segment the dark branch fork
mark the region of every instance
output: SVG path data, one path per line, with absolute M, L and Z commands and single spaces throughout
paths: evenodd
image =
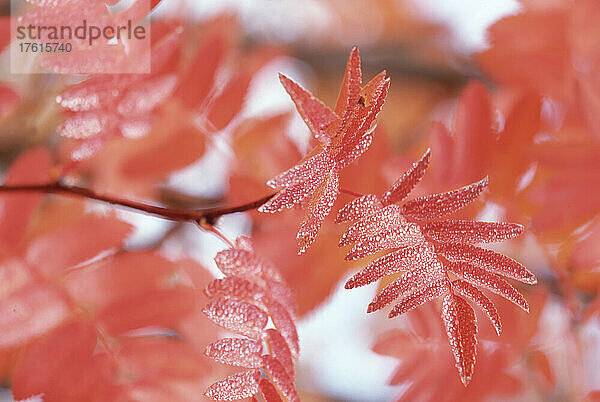
M 0 193 L 5 192 L 33 192 L 51 194 L 58 194 L 85 198 L 103 202 L 113 205 L 121 206 L 170 220 L 182 222 L 196 222 L 202 226 L 207 225 L 213 225 L 218 218 L 224 215 L 251 210 L 257 208 L 272 198 L 276 194 L 272 194 L 252 202 L 238 206 L 222 208 L 215 208 L 200 210 L 187 210 L 167 208 L 119 198 L 97 193 L 89 189 L 81 187 L 68 185 L 58 181 L 53 183 L 24 185 L 0 185 Z

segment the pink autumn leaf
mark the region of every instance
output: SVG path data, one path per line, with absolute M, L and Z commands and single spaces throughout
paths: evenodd
M 262 349 L 262 342 L 248 339 L 236 338 L 224 338 L 207 346 L 205 353 L 210 358 L 223 364 L 251 368 L 260 368 L 262 365 L 261 355 Z
M 314 241 L 323 221 L 329 214 L 339 192 L 339 172 L 360 157 L 369 147 L 372 141 L 375 121 L 385 102 L 389 87 L 389 80 L 383 72 L 362 88 L 362 76 L 358 51 L 355 47 L 349 56 L 344 77 L 336 105 L 333 112 L 314 96 L 287 77 L 280 75 L 280 80 L 312 133 L 321 142 L 306 160 L 268 181 L 268 185 L 279 189 L 279 193 L 259 208 L 260 212 L 273 213 L 302 204 L 306 207 L 307 212 L 297 236 L 299 254 L 303 254 Z
M 205 395 L 210 398 L 216 400 L 226 400 L 228 401 L 241 399 L 251 397 L 259 391 L 259 383 L 261 375 L 258 369 L 234 374 L 213 384 L 206 390 Z
M 473 202 L 487 188 L 488 178 L 452 191 L 422 197 L 399 204 L 423 177 L 430 161 L 430 151 L 428 151 L 380 197 L 372 194 L 362 196 L 349 203 L 339 211 L 337 222 L 355 221 L 340 238 L 340 246 L 353 245 L 345 259 L 358 259 L 383 250 L 391 250 L 388 254 L 378 258 L 348 280 L 345 287 L 349 289 L 366 285 L 390 275 L 399 276 L 378 293 L 366 309 L 368 313 L 380 310 L 399 298 L 398 302 L 389 314 L 389 318 L 403 314 L 443 296 L 442 316 L 461 380 L 465 386 L 470 382 L 475 362 L 477 329 L 473 310 L 462 297 L 469 299 L 485 312 L 499 336 L 502 329 L 498 312 L 491 300 L 478 287 L 499 294 L 529 312 L 529 307 L 524 297 L 499 275 L 533 284 L 537 281 L 534 275 L 521 264 L 501 254 L 472 245 L 476 243 L 500 241 L 518 236 L 524 231 L 522 225 L 512 223 L 453 220 L 439 220 Z M 463 279 L 450 282 L 449 274 Z

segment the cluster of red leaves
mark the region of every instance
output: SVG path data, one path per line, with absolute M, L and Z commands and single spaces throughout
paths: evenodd
M 131 226 L 112 215 L 101 215 L 85 212 L 83 203 L 43 198 L 43 194 L 1 194 L 0 275 L 3 279 L 0 291 L 0 308 L 3 318 L 0 324 L 0 347 L 2 359 L 3 375 L 9 378 L 15 399 L 19 400 L 41 395 L 44 401 L 119 401 L 142 400 L 155 401 L 194 400 L 202 391 L 209 365 L 203 355 L 192 348 L 188 340 L 177 336 L 179 327 L 195 309 L 199 293 L 184 278 L 204 269 L 189 260 L 170 261 L 152 250 L 131 252 L 124 249 L 124 242 L 132 230 Z M 46 149 L 38 148 L 27 152 L 16 160 L 5 176 L 5 183 L 34 184 L 50 181 L 51 156 Z M 209 281 L 203 278 L 202 287 Z M 210 332 L 210 325 L 202 330 Z
M 499 296 L 491 295 L 502 319 L 513 324 L 503 328 L 502 336 L 498 337 L 493 326 L 481 326 L 479 333 L 478 353 L 479 359 L 477 373 L 466 388 L 453 374 L 452 359 L 445 351 L 447 347 L 447 335 L 437 321 L 438 312 L 433 304 L 427 304 L 406 314 L 406 328 L 389 330 L 378 337 L 373 349 L 377 353 L 398 359 L 398 365 L 389 378 L 389 385 L 404 385 L 400 395 L 394 400 L 405 401 L 441 401 L 499 399 L 514 399 L 531 383 L 536 383 L 540 390 L 550 390 L 556 385 L 553 370 L 549 363 L 547 351 L 539 348 L 539 333 L 540 317 L 546 303 L 546 292 L 543 287 L 537 286 L 530 294 L 532 308 L 530 314 L 524 315 L 509 302 Z M 486 313 L 477 312 L 478 321 Z
M 298 230 L 298 223 L 303 217 L 303 210 L 294 209 L 286 213 L 280 214 L 276 220 L 269 214 L 249 212 L 253 222 L 252 239 L 259 253 L 274 263 L 279 269 L 286 282 L 293 285 L 298 305 L 298 315 L 302 317 L 320 305 L 331 293 L 337 284 L 351 267 L 344 259 L 343 250 L 337 247 L 341 228 L 330 219 L 325 219 L 319 231 L 319 242 L 300 256 L 296 256 L 297 252 L 296 234 Z M 234 129 L 232 137 L 232 149 L 236 157 L 232 164 L 230 172 L 228 197 L 229 203 L 234 205 L 265 196 L 265 181 L 286 169 L 300 159 L 301 155 L 295 143 L 286 135 L 281 135 L 285 130 L 288 114 L 279 114 L 271 117 L 248 119 Z M 376 191 L 388 184 L 381 171 L 381 161 L 388 160 L 391 154 L 391 148 L 386 133 L 379 125 L 374 134 L 373 142 L 369 150 L 361 157 L 360 162 L 349 166 L 340 173 L 340 181 L 349 188 L 359 188 L 365 191 Z M 347 195 L 341 194 L 332 210 L 337 211 L 347 200 Z M 324 265 L 327 269 L 321 270 Z
M 538 92 L 564 102 L 570 112 L 582 118 L 592 134 L 598 139 L 600 135 L 600 122 L 598 118 L 597 109 L 599 105 L 598 91 L 600 83 L 600 40 L 598 36 L 597 18 L 600 14 L 600 4 L 593 0 L 580 0 L 575 2 L 564 0 L 560 0 L 543 7 L 536 7 L 524 1 L 523 13 L 504 18 L 493 25 L 488 32 L 491 44 L 490 49 L 478 55 L 478 62 L 485 71 L 498 82 L 526 90 Z M 504 60 L 519 60 L 519 63 L 505 63 Z M 522 41 L 526 36 L 529 41 Z
M 298 111 L 314 136 L 321 142 L 301 163 L 268 181 L 268 186 L 281 189 L 275 197 L 259 208 L 260 212 L 274 213 L 301 204 L 305 207 L 306 215 L 297 234 L 299 254 L 303 254 L 315 239 L 325 217 L 329 215 L 339 193 L 339 172 L 352 163 L 366 151 L 372 143 L 375 120 L 385 101 L 391 83 L 384 70 L 363 87 L 358 49 L 354 48 L 350 54 L 336 105 L 333 111 L 304 89 L 284 75 L 279 76 L 284 87 L 294 102 Z
M 103 73 L 107 71 L 121 71 L 125 73 L 137 72 L 136 66 L 147 65 L 150 57 L 150 49 L 143 47 L 143 41 L 122 37 L 118 39 L 109 40 L 101 36 L 90 44 L 88 37 L 80 38 L 76 35 L 72 37 L 58 37 L 49 30 L 41 30 L 39 39 L 46 42 L 63 43 L 69 43 L 73 46 L 71 51 L 58 54 L 40 54 L 39 61 L 42 66 L 53 72 L 64 74 L 79 74 L 83 73 L 92 74 Z M 54 27 L 68 26 L 75 30 L 75 22 L 80 23 L 86 22 L 87 26 L 103 27 L 108 26 L 126 26 L 128 22 L 135 26 L 146 17 L 159 1 L 135 0 L 125 10 L 113 13 L 109 6 L 114 5 L 118 1 L 110 0 L 90 0 L 84 1 L 62 0 L 51 1 L 39 0 L 27 0 L 33 7 L 17 18 L 25 26 Z
M 206 396 L 216 400 L 236 400 L 261 395 L 265 401 L 298 401 L 299 397 L 294 385 L 295 370 L 293 361 L 298 358 L 299 349 L 298 338 L 294 321 L 295 313 L 292 292 L 282 280 L 276 268 L 256 254 L 248 238 L 242 237 L 237 239 L 235 247 L 219 252 L 214 259 L 218 267 L 226 276 L 222 279 L 214 279 L 204 291 L 211 301 L 204 309 L 205 314 L 218 325 L 244 336 L 244 338 L 224 338 L 208 346 L 205 352 L 207 356 L 220 363 L 246 368 L 250 370 L 234 374 L 214 384 L 205 392 Z M 270 318 L 273 328 L 267 328 Z M 262 378 L 261 371 L 267 376 Z
M 430 154 L 428 150 L 390 189 L 380 196 L 369 194 L 355 199 L 339 211 L 336 222 L 357 221 L 343 234 L 339 246 L 354 244 L 345 259 L 354 260 L 388 249 L 397 249 L 377 259 L 346 282 L 347 289 L 366 285 L 386 276 L 404 273 L 381 291 L 369 305 L 367 312 L 377 311 L 401 296 L 400 302 L 389 313 L 390 318 L 400 315 L 437 298 L 443 297 L 442 316 L 461 380 L 466 386 L 471 379 L 475 362 L 477 328 L 474 311 L 464 298 L 469 299 L 484 311 L 500 336 L 502 328 L 497 310 L 491 300 L 476 287 L 482 287 L 511 301 L 527 312 L 529 307 L 524 297 L 500 276 L 532 284 L 537 282 L 535 276 L 519 263 L 501 254 L 472 245 L 499 241 L 515 237 L 522 233 L 523 227 L 518 224 L 441 219 L 459 210 L 475 200 L 487 185 L 487 178 L 453 191 L 417 198 L 399 205 L 423 177 L 429 164 Z
M 598 115 L 598 91 L 600 80 L 600 55 L 596 21 L 600 15 L 599 3 L 591 0 L 541 2 L 522 0 L 520 13 L 499 20 L 487 31 L 491 47 L 477 56 L 476 60 L 484 72 L 501 85 L 493 95 L 492 102 L 505 117 L 504 128 L 491 136 L 499 139 L 498 145 L 489 149 L 494 172 L 490 171 L 490 178 L 499 177 L 503 187 L 491 188 L 493 198 L 500 199 L 509 213 L 531 219 L 530 228 L 545 249 L 546 255 L 567 297 L 579 298 L 573 291 L 582 291 L 585 297 L 570 305 L 575 315 L 597 312 L 597 303 L 588 304 L 590 293 L 597 298 L 600 281 L 597 271 L 599 256 L 597 222 L 600 209 L 600 196 L 597 191 L 590 191 L 589 184 L 600 181 L 600 151 Z M 488 97 L 487 107 L 482 103 L 483 112 L 489 116 L 492 111 Z M 505 63 L 516 59 L 519 63 Z
M 59 128 L 65 173 L 77 166 L 77 173 L 93 176 L 95 183 L 105 191 L 132 192 L 147 196 L 150 188 L 173 172 L 183 168 L 200 159 L 209 147 L 211 138 L 234 122 L 242 109 L 250 83 L 255 73 L 276 54 L 272 51 L 259 49 L 241 54 L 236 21 L 230 17 L 219 17 L 205 24 L 201 30 L 184 29 L 184 24 L 177 21 L 158 21 L 152 25 L 151 74 L 96 74 L 78 84 L 67 87 L 58 97 L 58 102 L 64 112 L 65 118 Z

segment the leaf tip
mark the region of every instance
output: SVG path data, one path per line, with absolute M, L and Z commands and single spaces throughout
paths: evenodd
M 466 376 L 462 374 L 461 373 L 460 377 L 462 384 L 466 387 L 468 386 L 471 380 L 471 376 Z

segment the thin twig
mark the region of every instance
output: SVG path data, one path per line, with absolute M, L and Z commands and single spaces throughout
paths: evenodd
M 215 208 L 200 210 L 187 210 L 167 208 L 119 198 L 97 193 L 89 189 L 81 187 L 68 185 L 58 182 L 51 182 L 53 183 L 25 185 L 0 185 L 0 192 L 32 192 L 67 195 L 85 198 L 125 207 L 138 211 L 157 216 L 166 219 L 180 222 L 191 221 L 201 224 L 205 223 L 211 225 L 220 217 L 224 215 L 251 210 L 259 207 L 273 197 L 274 193 L 258 200 L 238 206 L 222 208 Z

